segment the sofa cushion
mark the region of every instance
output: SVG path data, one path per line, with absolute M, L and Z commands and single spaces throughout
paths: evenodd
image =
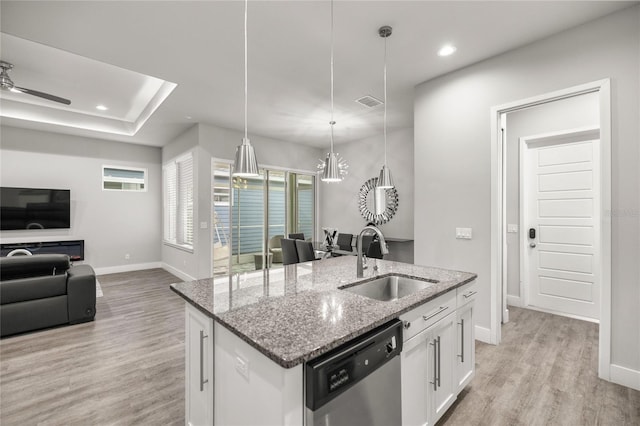
M 0 281 L 10 280 L 40 276 L 48 276 L 61 274 L 65 274 L 70 267 L 69 255 L 57 254 L 40 254 L 42 255 L 4 257 L 0 258 Z
M 52 276 L 44 276 L 18 279 L 0 282 L 0 304 L 4 305 L 6 304 L 58 296 L 67 294 L 67 275 L 60 275 Z
M 67 296 L 53 297 L 3 305 L 0 311 L 0 336 L 5 336 L 48 327 L 64 324 L 68 322 L 67 309 Z

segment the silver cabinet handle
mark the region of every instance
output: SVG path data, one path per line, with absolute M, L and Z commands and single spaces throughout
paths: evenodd
M 470 291 L 469 293 L 463 294 L 464 298 L 468 298 L 478 293 L 476 292 L 478 291 Z
M 202 392 L 204 389 L 204 384 L 208 383 L 208 379 L 204 378 L 204 339 L 209 337 L 205 334 L 203 330 L 200 330 L 200 391 Z
M 433 358 L 434 361 L 433 366 L 433 382 L 428 382 L 433 385 L 434 391 L 437 391 L 437 375 L 436 377 L 437 369 L 437 347 L 436 349 L 437 340 L 435 339 L 429 344 L 432 345 L 434 349 Z
M 461 362 L 464 363 L 464 319 L 461 319 L 461 322 L 457 324 L 461 325 L 461 354 L 457 356 L 461 358 Z
M 438 359 L 437 366 L 437 384 L 439 388 L 441 385 L 441 373 L 440 369 L 441 363 L 441 353 L 440 348 L 441 350 L 441 345 L 440 341 L 441 337 L 439 335 L 436 341 L 437 341 L 437 349 L 438 347 L 437 354 L 437 361 Z
M 448 309 L 448 306 L 443 306 L 445 307 L 440 307 L 438 311 L 428 316 L 424 315 L 423 316 L 423 320 L 426 321 L 427 321 L 436 316 L 444 311 Z

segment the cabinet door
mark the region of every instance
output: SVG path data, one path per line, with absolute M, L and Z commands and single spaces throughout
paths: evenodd
M 427 373 L 431 384 L 428 388 L 432 396 L 431 424 L 435 423 L 447 410 L 452 405 L 456 398 L 457 392 L 455 369 L 455 352 L 456 346 L 455 341 L 456 333 L 455 326 L 456 314 L 451 314 L 437 323 L 429 329 L 431 337 L 430 350 L 428 352 Z
M 457 351 L 456 356 L 457 378 L 457 392 L 459 392 L 473 379 L 475 371 L 475 343 L 473 315 L 474 303 L 470 303 L 457 310 Z
M 405 426 L 425 426 L 430 425 L 429 418 L 429 411 L 431 404 L 428 400 L 429 396 L 428 386 L 433 386 L 428 383 L 427 366 L 428 353 L 431 341 L 429 332 L 424 330 L 405 342 L 401 354 L 401 378 L 402 424 Z
M 213 425 L 213 407 L 214 403 L 213 392 L 213 338 L 212 334 L 213 328 L 212 320 L 186 303 L 185 320 L 186 330 L 185 341 L 185 364 L 186 368 L 185 381 L 185 424 L 190 425 Z

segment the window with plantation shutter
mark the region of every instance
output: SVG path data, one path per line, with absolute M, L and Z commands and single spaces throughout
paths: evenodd
M 167 163 L 163 166 L 164 208 L 164 240 L 169 243 L 185 247 L 191 249 L 193 246 L 193 195 L 194 191 L 193 168 L 193 158 L 191 153 Z

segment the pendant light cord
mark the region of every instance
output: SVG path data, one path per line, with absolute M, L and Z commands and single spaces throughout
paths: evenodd
M 387 41 L 388 35 L 384 39 L 384 100 L 384 115 L 383 122 L 384 144 L 384 166 L 387 167 Z
M 334 139 L 333 131 L 335 123 L 334 118 L 334 21 L 333 4 L 333 0 L 331 0 L 331 59 L 330 63 L 331 95 L 331 119 L 330 123 L 331 127 L 331 154 L 333 154 L 333 137 Z
M 247 62 L 248 55 L 247 54 L 247 18 L 248 0 L 245 0 L 244 19 L 244 131 L 244 138 L 246 142 L 248 133 L 247 128 L 248 128 L 247 121 L 247 113 L 248 95 L 247 97 L 248 89 L 248 84 L 247 71 L 248 67 Z

